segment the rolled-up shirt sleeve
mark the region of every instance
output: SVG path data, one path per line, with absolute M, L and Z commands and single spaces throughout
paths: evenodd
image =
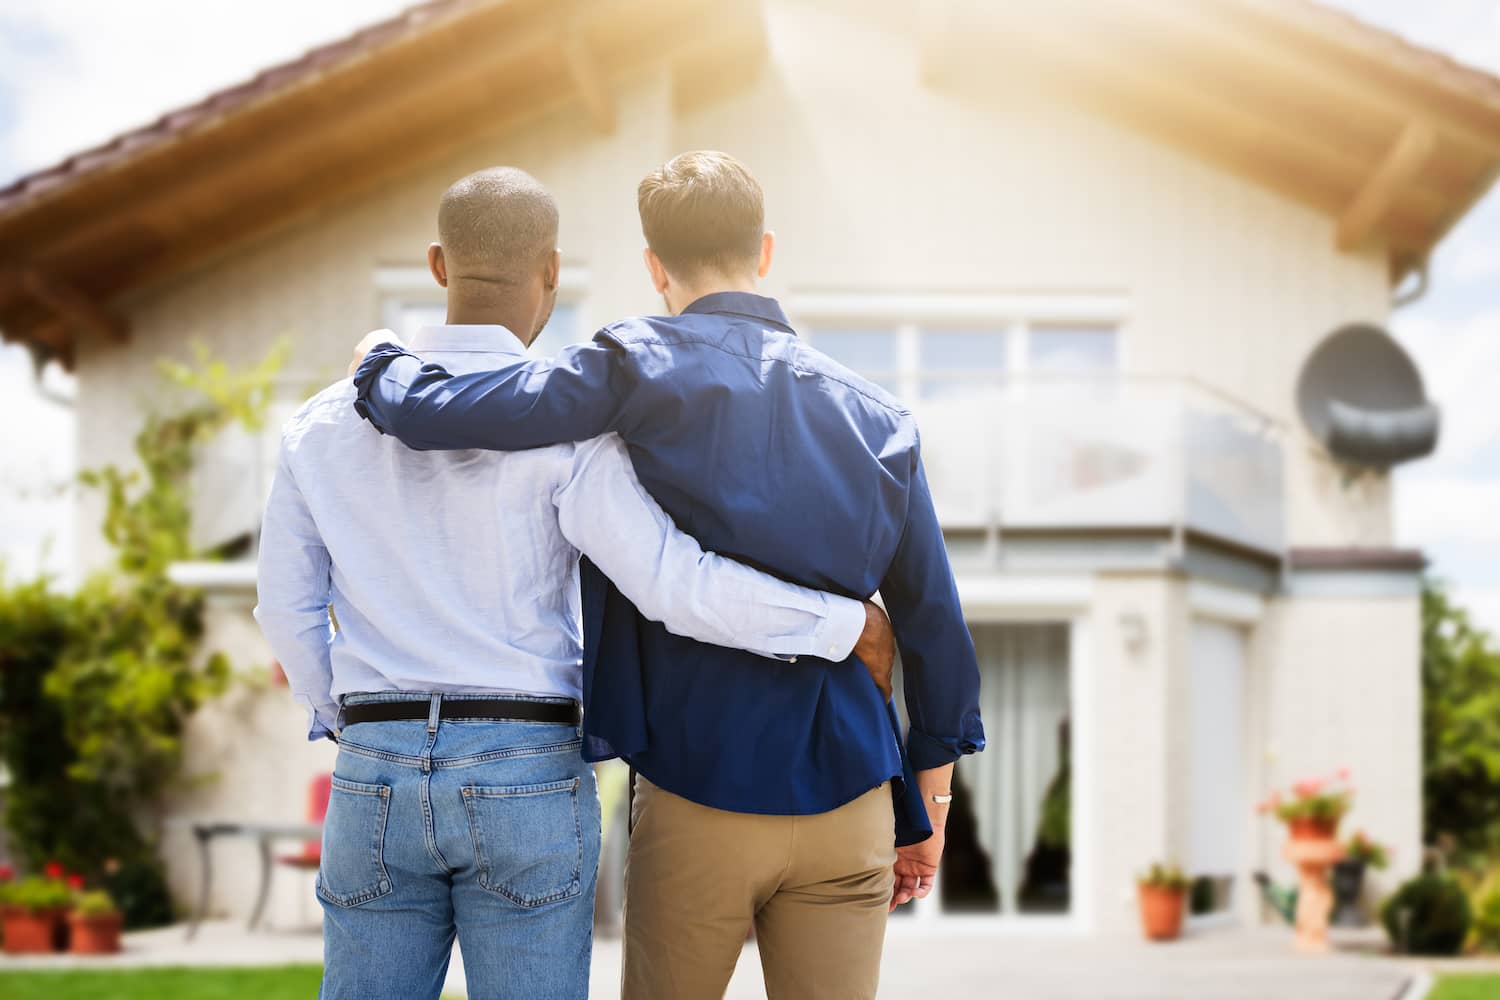
M 905 701 L 909 723 L 907 750 L 913 769 L 926 770 L 955 761 L 959 756 L 983 750 L 985 741 L 978 703 L 979 673 L 972 638 L 964 618 L 942 534 L 914 436 L 912 477 L 908 497 L 908 509 L 901 541 L 879 589 L 893 627 L 901 657 Z
M 623 441 L 611 433 L 576 447 L 571 475 L 553 494 L 562 532 L 571 544 L 594 562 L 646 618 L 662 623 L 671 632 L 701 641 L 780 659 L 812 656 L 840 662 L 848 657 L 865 627 L 865 609 L 860 601 L 791 584 L 712 552 L 705 552 L 694 538 L 681 531 L 638 480 Z
M 336 731 L 340 707 L 330 694 L 333 681 L 330 650 L 334 630 L 330 610 L 331 558 L 289 466 L 284 444 L 263 518 L 257 570 L 257 604 L 253 614 L 284 673 L 294 699 L 308 709 L 308 740 L 322 739 Z

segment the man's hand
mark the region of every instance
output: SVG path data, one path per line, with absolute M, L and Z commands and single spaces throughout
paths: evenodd
M 897 848 L 897 859 L 893 867 L 895 877 L 890 911 L 912 900 L 926 898 L 932 890 L 944 847 L 945 833 L 939 828 L 935 828 L 933 836 L 920 844 Z
M 949 803 L 934 801 L 934 797 L 950 799 L 954 764 L 949 764 L 917 772 L 917 785 L 934 833 L 929 839 L 919 844 L 897 848 L 897 859 L 893 866 L 894 880 L 890 911 L 911 900 L 926 898 L 933 888 L 945 843 L 945 830 Z
M 866 616 L 865 627 L 853 650 L 853 654 L 863 663 L 885 700 L 889 701 L 892 695 L 892 675 L 895 652 L 895 637 L 885 610 L 867 600 L 864 604 Z
M 392 331 L 388 329 L 377 329 L 365 335 L 354 348 L 352 359 L 347 370 L 347 375 L 352 377 L 368 353 L 376 346 L 384 342 L 400 343 L 400 338 Z

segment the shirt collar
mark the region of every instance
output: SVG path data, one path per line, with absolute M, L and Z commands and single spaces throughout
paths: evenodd
M 793 332 L 785 314 L 776 299 L 747 292 L 719 292 L 702 296 L 682 310 L 683 314 L 697 313 L 738 315 L 777 326 L 789 332 Z
M 424 326 L 415 333 L 409 346 L 412 351 L 418 353 L 481 353 L 525 356 L 525 350 L 520 341 L 508 328 L 498 324 L 472 325 L 446 325 Z

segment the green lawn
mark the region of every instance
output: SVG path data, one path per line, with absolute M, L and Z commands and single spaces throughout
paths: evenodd
M 307 1000 L 317 995 L 322 967 L 315 965 L 256 968 L 181 968 L 0 972 L 0 996 L 8 1000 Z
M 1441 975 L 1436 986 L 1426 1000 L 1494 1000 L 1500 996 L 1500 975 L 1480 974 Z

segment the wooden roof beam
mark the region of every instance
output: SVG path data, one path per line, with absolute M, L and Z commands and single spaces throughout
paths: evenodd
M 49 308 L 60 320 L 110 342 L 121 343 L 128 339 L 129 328 L 126 321 L 63 280 L 35 269 L 28 269 L 21 273 L 21 284 L 29 295 Z
M 595 128 L 603 135 L 614 133 L 617 118 L 614 100 L 602 73 L 598 54 L 589 44 L 576 16 L 566 18 L 561 30 L 560 46 L 569 77 L 577 94 L 582 101 Z
M 1379 165 L 1356 195 L 1338 221 L 1336 243 L 1340 251 L 1352 251 L 1361 247 L 1385 225 L 1402 191 L 1416 180 L 1431 159 L 1437 146 L 1437 134 L 1431 124 L 1421 119 L 1414 119 L 1406 125 Z

